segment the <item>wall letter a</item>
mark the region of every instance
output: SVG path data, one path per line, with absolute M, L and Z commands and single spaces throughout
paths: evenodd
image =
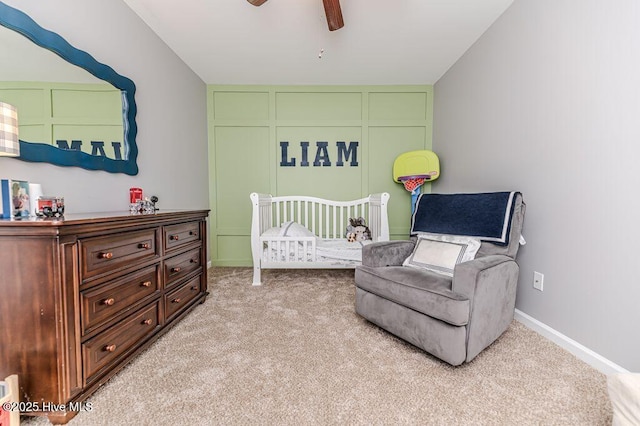
M 316 144 L 317 148 L 315 160 L 313 164 L 314 167 L 321 166 L 325 167 L 326 166 L 331 166 L 331 163 L 327 147 L 329 142 L 321 141 L 317 141 Z

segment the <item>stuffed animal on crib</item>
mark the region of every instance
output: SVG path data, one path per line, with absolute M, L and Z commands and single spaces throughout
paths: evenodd
M 366 225 L 365 221 L 363 217 L 357 218 L 349 218 L 350 225 L 347 226 L 346 231 L 346 235 L 347 241 L 352 242 L 370 240 L 371 238 L 371 234 L 370 229 Z

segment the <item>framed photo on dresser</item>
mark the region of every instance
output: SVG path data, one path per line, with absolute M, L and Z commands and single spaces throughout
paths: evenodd
M 29 181 L 6 179 L 2 179 L 0 182 L 0 218 L 25 217 L 29 217 L 30 202 L 29 193 Z

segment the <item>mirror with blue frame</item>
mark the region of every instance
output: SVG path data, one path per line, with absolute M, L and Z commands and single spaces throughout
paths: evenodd
M 119 74 L 107 65 L 99 62 L 88 53 L 74 47 L 58 34 L 43 28 L 25 13 L 0 2 L 0 57 L 4 65 L 0 69 L 0 101 L 15 105 L 18 110 L 20 141 L 20 155 L 17 159 L 30 162 L 45 162 L 61 166 L 73 166 L 91 170 L 102 170 L 113 173 L 137 174 L 136 116 L 135 87 L 133 81 Z

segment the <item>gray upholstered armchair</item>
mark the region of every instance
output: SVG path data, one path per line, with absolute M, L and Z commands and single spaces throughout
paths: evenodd
M 500 336 L 513 320 L 519 267 L 515 260 L 521 239 L 521 232 L 525 209 L 521 193 L 512 193 L 511 205 L 506 212 L 509 227 L 502 232 L 509 237 L 499 243 L 481 241 L 474 259 L 456 264 L 451 276 L 416 267 L 403 266 L 403 262 L 415 253 L 416 237 L 409 241 L 393 241 L 371 244 L 363 248 L 362 266 L 358 266 L 355 271 L 356 297 L 355 307 L 358 314 L 382 328 L 452 365 L 458 365 L 471 360 Z M 418 212 L 413 216 L 412 231 L 418 228 L 415 223 Z

